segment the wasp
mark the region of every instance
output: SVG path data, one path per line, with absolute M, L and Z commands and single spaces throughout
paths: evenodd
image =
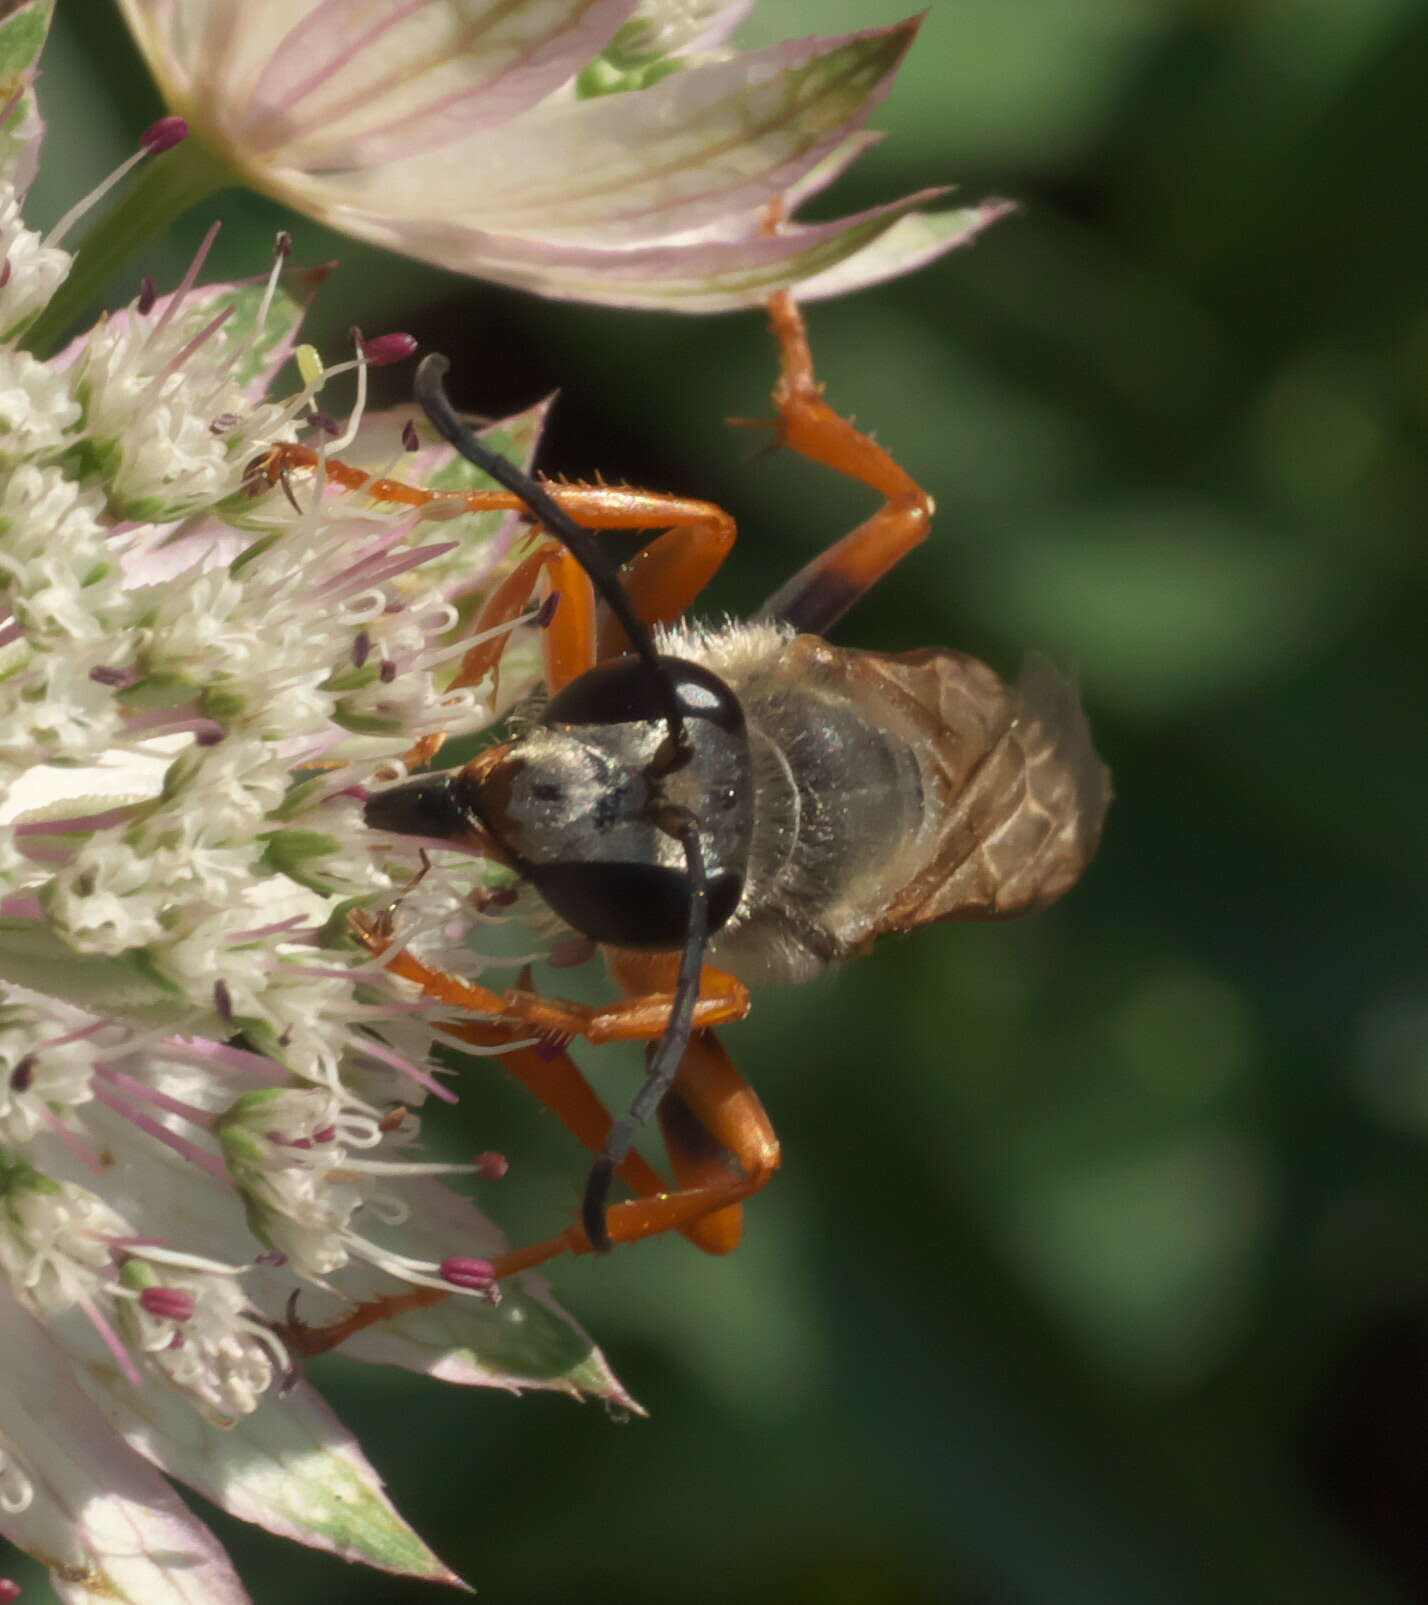
M 496 1257 L 497 1275 L 677 1229 L 714 1254 L 738 1244 L 742 1203 L 766 1184 L 779 1164 L 779 1140 L 755 1092 L 734 1066 L 714 1028 L 744 1017 L 754 987 L 804 979 L 865 952 L 880 938 L 944 920 L 1006 918 L 1047 906 L 1075 884 L 1096 851 L 1111 791 L 1074 690 L 1040 661 L 1014 687 L 964 652 L 939 646 L 895 654 L 834 645 L 824 637 L 849 608 L 929 535 L 934 501 L 883 448 L 829 405 L 815 377 L 803 316 L 787 292 L 769 303 L 781 374 L 774 392 L 779 438 L 793 450 L 877 490 L 883 505 L 784 584 L 751 620 L 706 627 L 682 616 L 733 543 L 733 521 L 712 505 L 628 490 L 538 482 L 488 450 L 452 410 L 441 384 L 445 358 L 425 359 L 416 392 L 437 430 L 506 491 L 463 493 L 468 505 L 519 507 L 550 536 L 495 593 L 477 625 L 517 617 L 541 583 L 560 598 L 543 636 L 548 700 L 521 732 L 458 768 L 421 775 L 369 796 L 364 819 L 374 829 L 478 851 L 514 868 L 570 927 L 600 946 L 623 999 L 598 1009 L 517 989 L 497 991 L 435 969 L 397 944 L 390 920 L 365 921 L 362 939 L 430 997 L 462 1012 L 441 1029 L 484 1046 L 542 1034 L 551 1048 L 512 1047 L 502 1059 L 596 1155 L 579 1219 L 554 1237 Z M 627 1114 L 614 1120 L 563 1047 L 573 1038 L 650 1042 L 646 1080 Z M 617 571 L 589 530 L 619 524 L 668 530 Z M 671 1184 L 631 1144 L 640 1124 L 656 1114 L 674 1179 Z M 329 1339 L 434 1297 L 420 1289 L 365 1306 Z M 497 667 L 490 643 L 471 651 L 456 683 L 472 683 Z M 378 499 L 424 499 L 431 494 L 352 476 Z M 607 1203 L 616 1177 L 632 1198 Z

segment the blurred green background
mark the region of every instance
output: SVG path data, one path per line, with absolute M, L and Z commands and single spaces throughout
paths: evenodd
M 1420 0 L 937 0 L 893 96 L 874 121 L 889 134 L 825 203 L 842 212 L 938 181 L 1020 200 L 1021 214 L 920 275 L 812 311 L 815 350 L 833 400 L 877 432 L 940 502 L 937 536 L 843 624 L 838 640 L 887 649 L 955 643 L 1010 673 L 1033 646 L 1076 670 L 1119 791 L 1099 862 L 1064 905 L 1020 924 L 928 930 L 811 986 L 768 994 L 726 1039 L 759 1087 L 787 1145 L 785 1169 L 751 1210 L 746 1246 L 723 1262 L 668 1241 L 556 1269 L 559 1294 L 595 1334 L 651 1418 L 622 1424 L 563 1400 L 461 1393 L 332 1360 L 313 1369 L 427 1539 L 491 1601 L 1022 1605 L 1428 1600 L 1428 960 L 1424 940 L 1428 573 L 1422 540 L 1428 383 L 1422 111 L 1428 14 Z M 453 355 L 468 405 L 491 415 L 562 390 L 543 465 L 710 497 L 737 512 L 744 535 L 710 606 L 740 612 L 868 509 L 864 493 L 721 425 L 761 409 L 773 356 L 757 315 L 681 320 L 548 304 L 396 261 L 292 219 L 299 260 L 342 259 L 317 311 L 315 338 L 333 348 L 348 325 L 407 328 Z M 63 2 L 42 85 L 52 129 L 38 206 L 55 216 L 157 110 L 121 29 L 95 0 Z M 462 1103 L 466 1143 L 512 1156 L 497 1202 L 514 1234 L 546 1234 L 571 1206 L 584 1164 L 562 1134 L 494 1073 Z M 212 1514 L 258 1600 L 408 1601 L 436 1594 L 288 1547 Z M 192 218 L 143 266 L 172 280 L 211 215 L 228 218 L 219 266 L 254 272 L 281 217 L 263 201 L 230 195 Z M 765 0 L 748 42 L 895 20 L 890 0 Z

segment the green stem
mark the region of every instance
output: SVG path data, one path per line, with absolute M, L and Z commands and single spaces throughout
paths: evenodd
M 89 232 L 78 248 L 68 277 L 24 337 L 23 346 L 39 357 L 47 357 L 139 251 L 194 205 L 234 182 L 231 171 L 211 155 L 192 135 L 181 144 L 149 162 L 123 200 Z

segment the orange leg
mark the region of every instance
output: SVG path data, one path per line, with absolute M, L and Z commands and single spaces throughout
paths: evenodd
M 711 1032 L 693 1038 L 671 1095 L 677 1112 L 671 1124 L 685 1123 L 699 1131 L 708 1179 L 674 1192 L 663 1192 L 656 1173 L 621 1164 L 620 1174 L 640 1197 L 609 1207 L 606 1228 L 612 1243 L 629 1243 L 675 1230 L 689 1232 L 697 1225 L 716 1227 L 714 1252 L 728 1251 L 738 1240 L 738 1204 L 765 1186 L 780 1162 L 779 1144 L 762 1106 Z M 435 1304 L 451 1295 L 444 1289 L 421 1287 L 362 1303 L 336 1322 L 315 1329 L 293 1320 L 283 1335 L 297 1352 L 309 1355 L 327 1351 L 368 1327 Z M 583 1228 L 577 1221 L 552 1238 L 493 1257 L 491 1265 L 498 1280 L 529 1270 L 565 1253 L 584 1254 L 592 1250 Z M 696 1159 L 692 1145 L 685 1150 L 685 1162 L 693 1169 Z M 585 1129 L 594 1137 L 599 1119 Z
M 932 498 L 876 443 L 827 405 L 816 379 L 803 318 L 791 294 L 782 291 L 769 301 L 770 321 L 780 351 L 781 376 L 774 393 L 782 441 L 797 452 L 871 486 L 886 498 L 885 505 L 868 520 L 816 557 L 773 595 L 761 611 L 763 616 L 782 618 L 801 631 L 822 635 L 872 586 L 928 535 L 934 506 Z
M 737 529 L 731 516 L 709 502 L 622 487 L 542 482 L 544 488 L 579 524 L 592 529 L 665 530 L 627 565 L 621 577 L 635 610 L 651 624 L 671 623 L 685 612 L 723 562 L 734 544 Z M 248 482 L 259 490 L 286 480 L 295 471 L 312 471 L 321 465 L 328 481 L 377 501 L 443 512 L 525 511 L 521 498 L 507 491 L 436 492 L 370 475 L 336 459 L 322 460 L 312 448 L 286 443 L 277 445 L 254 466 Z M 476 633 L 510 622 L 522 612 L 542 572 L 562 597 L 554 622 L 577 633 L 588 629 L 581 616 L 594 599 L 588 578 L 562 546 L 550 542 L 525 559 L 491 595 L 476 622 Z M 547 684 L 552 692 L 586 667 L 629 648 L 616 620 L 603 622 L 597 649 L 559 645 L 547 648 L 547 669 L 555 657 L 564 677 Z M 498 636 L 471 649 L 453 685 L 472 685 L 497 666 L 505 641 Z
M 591 1153 L 601 1153 L 613 1123 L 608 1110 L 577 1065 L 566 1052 L 549 1047 L 513 1048 L 497 1056 L 505 1069 L 559 1118 L 568 1131 Z M 718 1136 L 705 1127 L 676 1086 L 667 1097 L 660 1112 L 679 1190 L 712 1184 L 731 1172 L 731 1157 L 719 1111 L 710 1118 Z M 736 1245 L 739 1233 L 737 1210 L 690 1222 L 682 1228 L 684 1235 L 709 1253 L 726 1253 Z M 672 1189 L 640 1153 L 633 1149 L 617 1167 L 617 1176 L 639 1197 L 663 1196 Z M 510 1040 L 517 1028 L 503 1022 L 445 1021 L 440 1028 L 445 1034 L 480 1046 L 495 1046 Z M 705 1052 L 723 1054 L 711 1033 L 695 1039 L 712 1045 Z M 730 1063 L 727 1069 L 735 1084 L 743 1085 Z
M 666 1030 L 673 1003 L 673 991 L 654 991 L 598 1007 L 567 1000 L 546 998 L 524 989 L 494 990 L 434 968 L 409 951 L 401 949 L 387 965 L 391 973 L 418 984 L 425 995 L 465 1012 L 519 1023 L 536 1033 L 557 1038 L 583 1037 L 593 1043 L 656 1039 Z M 705 965 L 693 1022 L 698 1030 L 744 1018 L 750 1008 L 747 988 L 732 975 Z M 384 953 L 388 943 L 381 920 L 354 916 L 354 931 L 374 953 Z

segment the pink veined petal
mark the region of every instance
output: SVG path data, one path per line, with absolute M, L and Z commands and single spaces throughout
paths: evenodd
M 0 174 L 22 195 L 28 188 L 37 170 L 45 128 L 33 86 L 41 48 L 46 38 L 53 11 L 53 0 L 25 0 L 0 20 L 0 58 L 7 68 L 0 81 Z
M 232 1514 L 282 1537 L 388 1572 L 457 1585 L 462 1583 L 424 1544 L 387 1499 L 379 1477 L 351 1435 L 311 1385 L 302 1381 L 279 1397 L 270 1394 L 255 1412 L 222 1429 L 206 1422 L 184 1397 L 156 1383 L 137 1391 L 110 1377 L 86 1370 L 83 1382 L 96 1403 L 132 1448 L 170 1476 L 180 1480 Z
M 446 224 L 397 231 L 384 216 L 344 212 L 336 225 L 358 237 L 453 269 L 553 297 L 645 309 L 712 312 L 759 304 L 774 292 L 828 270 L 885 234 L 899 219 L 946 191 L 933 189 L 836 221 L 789 228 L 777 235 L 730 240 L 700 239 L 615 251 L 555 245 Z
M 913 213 L 901 219 L 879 238 L 831 268 L 807 278 L 796 287 L 799 301 L 829 298 L 849 293 L 918 269 L 942 255 L 974 240 L 983 230 L 1017 209 L 1014 202 L 992 199 L 977 206 L 936 213 Z
M 682 53 L 695 53 L 714 50 L 727 45 L 736 29 L 744 22 L 753 9 L 754 0 L 733 0 L 711 15 L 705 27 L 685 44 Z
M 543 1279 L 529 1274 L 503 1286 L 503 1301 L 495 1308 L 480 1299 L 454 1295 L 433 1306 L 384 1325 L 373 1326 L 344 1344 L 343 1353 L 370 1363 L 391 1364 L 458 1385 L 551 1390 L 600 1399 L 628 1410 L 639 1408 L 612 1373 L 604 1357 L 580 1326 L 553 1300 Z M 470 1200 L 431 1180 L 416 1180 L 402 1194 L 414 1207 L 405 1230 L 415 1251 L 437 1262 L 452 1253 L 486 1258 L 506 1247 L 506 1240 Z M 346 1300 L 370 1294 L 345 1273 L 332 1279 Z M 529 1362 L 547 1353 L 550 1363 L 543 1369 Z M 510 1360 L 502 1364 L 503 1348 Z
M 273 23 L 286 12 L 284 23 L 291 21 L 291 5 L 285 8 L 279 0 L 246 0 L 242 8 L 221 0 L 119 0 L 122 12 L 151 69 L 163 89 L 172 110 L 191 102 L 200 86 L 203 64 L 228 55 L 233 34 L 240 20 Z
M 230 130 L 248 151 L 279 166 L 315 171 L 360 168 L 445 147 L 477 131 L 506 122 L 541 101 L 597 56 L 634 10 L 634 0 L 494 0 L 454 7 L 449 0 L 396 0 L 375 9 L 369 0 L 325 0 L 280 39 Z
M 184 1505 L 164 1478 L 124 1444 L 75 1381 L 69 1364 L 41 1325 L 17 1306 L 7 1289 L 0 1292 L 0 1351 L 5 1357 L 6 1401 L 4 1431 L 35 1486 L 35 1500 L 19 1515 L 0 1513 L 0 1533 L 52 1569 L 53 1584 L 59 1599 L 89 1605 L 99 1598 L 116 1605 L 244 1605 L 248 1598 L 214 1536 Z
M 698 230 L 736 213 L 751 216 L 838 149 L 883 98 L 919 24 L 913 22 L 830 40 L 795 40 L 669 77 L 644 90 L 536 109 L 513 122 L 439 153 L 324 178 L 278 173 L 267 185 L 272 193 L 339 223 L 347 207 L 387 214 L 394 226 L 442 217 L 486 231 L 575 245 L 624 247 Z

